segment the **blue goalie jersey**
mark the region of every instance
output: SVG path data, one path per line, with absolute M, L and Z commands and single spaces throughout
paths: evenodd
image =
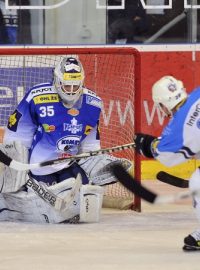
M 29 163 L 36 163 L 82 153 L 87 151 L 96 150 L 100 148 L 99 128 L 98 127 L 102 103 L 101 99 L 93 92 L 83 87 L 83 93 L 81 97 L 71 109 L 64 106 L 53 84 L 47 83 L 34 86 L 26 95 L 20 103 L 9 119 L 5 135 L 5 141 L 21 141 L 29 150 Z M 33 174 L 40 175 L 50 174 L 66 167 L 66 164 L 57 164 L 59 165 L 32 170 Z

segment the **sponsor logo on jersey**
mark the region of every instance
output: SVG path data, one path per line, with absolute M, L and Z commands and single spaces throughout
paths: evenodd
M 59 102 L 59 98 L 58 94 L 49 94 L 45 95 L 40 95 L 33 98 L 34 103 L 37 104 L 48 103 L 52 103 Z
M 15 110 L 13 114 L 10 115 L 8 122 L 7 128 L 15 132 L 16 132 L 18 125 L 18 123 L 20 119 L 22 116 L 22 114 L 17 110 Z
M 69 131 L 73 134 L 75 134 L 82 131 L 83 127 L 83 125 L 82 124 L 78 124 L 78 121 L 73 117 L 71 121 L 71 124 L 65 123 L 63 123 L 63 130 L 65 131 Z
M 200 104 L 197 104 L 194 112 L 191 114 L 189 119 L 187 123 L 186 124 L 190 126 L 194 126 L 193 125 L 199 117 L 200 113 Z
M 44 124 L 42 125 L 44 130 L 44 131 L 48 133 L 48 132 L 52 132 L 55 131 L 55 126 L 53 125 Z
M 76 116 L 79 115 L 79 110 L 76 109 L 76 108 L 72 108 L 68 110 L 67 113 L 72 116 Z
M 100 108 L 101 108 L 101 100 L 100 100 L 97 98 L 90 96 L 86 96 L 86 103 L 93 106 Z
M 47 92 L 53 91 L 54 90 L 50 87 L 48 88 L 42 88 L 34 90 L 31 91 L 31 92 L 33 95 L 36 94 Z
M 90 133 L 93 128 L 94 127 L 92 127 L 88 125 L 86 125 L 85 129 L 84 134 L 87 135 Z
M 57 149 L 60 150 L 65 151 L 66 147 L 71 146 L 75 146 L 79 145 L 81 137 L 77 136 L 73 135 L 75 136 L 67 136 L 63 137 L 59 140 L 57 142 Z

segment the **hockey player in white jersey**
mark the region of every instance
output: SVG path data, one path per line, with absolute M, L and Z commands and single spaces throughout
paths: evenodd
M 84 69 L 78 57 L 74 56 L 67 56 L 61 60 L 54 70 L 54 79 L 52 83 L 48 82 L 34 86 L 27 93 L 9 119 L 4 138 L 4 143 L 1 150 L 12 153 L 12 157 L 24 162 L 36 163 L 64 157 L 100 149 L 99 122 L 102 104 L 102 99 L 92 91 L 84 87 Z M 15 194 L 14 200 L 24 202 L 19 205 L 12 203 L 12 193 L 9 196 L 9 204 L 7 204 L 6 198 L 3 194 L 0 203 L 0 208 L 6 208 L 13 211 L 7 211 L 6 215 L 6 220 L 23 220 L 28 221 L 57 223 L 72 219 L 78 215 L 82 215 L 82 221 L 98 221 L 102 202 L 102 186 L 116 181 L 108 170 L 102 173 L 104 167 L 114 162 L 125 162 L 128 168 L 132 165 L 129 161 L 118 159 L 108 155 L 95 156 L 75 162 L 64 163 L 32 170 L 29 174 L 15 173 L 12 169 L 6 168 L 3 174 L 1 175 L 2 191 L 4 193 L 16 191 L 20 186 L 20 181 L 24 178 L 30 177 L 39 184 L 42 183 L 42 187 L 57 195 L 61 194 L 61 197 L 70 196 L 78 174 L 81 176 L 84 187 L 79 193 L 72 196 L 75 196 L 65 213 L 57 213 L 43 200 L 35 194 L 35 198 L 30 190 Z M 91 209 L 91 218 L 79 211 L 84 208 L 87 213 Z M 27 213 L 26 205 L 28 205 L 30 210 L 35 208 L 28 217 L 23 213 Z M 31 209 L 31 203 L 29 199 L 29 194 L 34 201 Z M 86 194 L 91 197 L 84 201 Z M 5 218 L 1 213 L 0 220 Z M 97 197 L 96 202 L 92 199 Z M 40 209 L 36 209 L 38 204 Z M 22 147 L 18 146 L 21 142 Z M 9 182 L 5 177 L 10 179 Z M 94 209 L 96 206 L 96 213 Z M 93 185 L 92 189 L 89 188 Z M 82 203 L 86 205 L 80 205 Z
M 167 116 L 171 118 L 169 122 L 162 132 L 161 136 L 157 138 L 147 134 L 136 134 L 135 136 L 136 150 L 141 154 L 149 158 L 155 158 L 163 164 L 170 167 L 181 163 L 191 159 L 199 159 L 200 155 L 200 87 L 195 88 L 188 96 L 187 94 L 182 81 L 178 80 L 172 76 L 164 76 L 153 85 L 152 90 L 152 98 L 155 103 L 163 112 Z M 183 249 L 187 251 L 196 250 L 200 250 L 200 229 L 198 229 L 186 237 L 185 236 Z M 189 188 L 192 190 L 200 189 L 200 170 L 198 167 L 190 177 Z M 195 211 L 200 222 L 200 197 L 198 196 L 193 197 Z

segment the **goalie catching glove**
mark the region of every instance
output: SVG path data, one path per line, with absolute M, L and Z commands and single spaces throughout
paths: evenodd
M 102 154 L 104 155 L 100 155 L 86 158 L 80 160 L 78 163 L 85 172 L 91 184 L 96 185 L 103 186 L 111 184 L 113 184 L 118 181 L 117 180 L 113 175 L 110 168 L 115 164 L 122 164 L 126 171 L 130 171 L 132 167 L 132 163 L 128 159 L 122 158 L 118 158 L 111 155 L 106 154 Z
M 157 141 L 157 137 L 152 136 L 147 134 L 139 133 L 138 133 L 134 135 L 135 146 L 136 144 L 135 148 L 138 153 L 148 158 L 153 158 L 152 149 L 152 144 L 156 139 Z

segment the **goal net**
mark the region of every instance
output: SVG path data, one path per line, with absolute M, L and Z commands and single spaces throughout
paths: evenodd
M 138 51 L 132 48 L 81 48 L 47 47 L 23 47 L 13 48 L 0 48 L 0 136 L 2 142 L 4 128 L 7 124 L 8 118 L 27 91 L 35 84 L 51 81 L 54 67 L 65 55 L 78 55 L 83 65 L 85 72 L 85 86 L 98 94 L 103 99 L 103 105 L 100 123 L 101 144 L 102 148 L 106 148 L 129 143 L 133 141 L 134 133 L 140 129 L 140 108 L 141 104 L 140 93 L 140 57 Z M 131 208 L 140 211 L 140 199 L 135 197 L 118 183 L 105 187 L 104 207 L 115 207 L 123 209 Z M 133 150 L 130 149 L 114 153 L 118 157 L 123 157 L 128 159 L 133 162 L 133 173 L 139 181 L 140 179 L 140 161 L 138 156 Z

